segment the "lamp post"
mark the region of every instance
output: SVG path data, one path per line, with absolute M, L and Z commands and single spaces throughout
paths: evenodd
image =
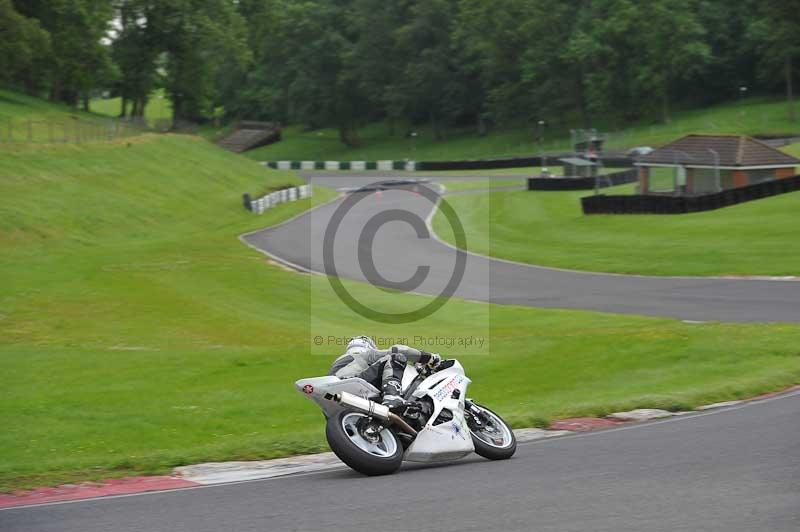
M 412 139 L 412 160 L 416 162 L 416 144 L 417 132 L 413 130 L 410 134 L 410 135 Z
M 740 102 L 741 103 L 744 98 L 745 97 L 748 90 L 747 86 L 741 85 L 743 86 L 739 86 L 739 90 Z
M 546 124 L 547 123 L 543 120 L 539 120 L 538 122 L 539 134 L 539 139 L 540 145 L 543 145 L 544 141 L 544 128 Z

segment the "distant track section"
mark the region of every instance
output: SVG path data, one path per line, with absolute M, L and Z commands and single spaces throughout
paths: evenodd
M 565 270 L 511 262 L 469 253 L 464 276 L 454 295 L 461 298 L 522 306 L 579 309 L 629 314 L 671 317 L 696 321 L 758 322 L 800 322 L 800 280 L 792 278 L 654 277 L 596 273 Z M 375 239 L 373 252 L 376 268 L 388 280 L 408 279 L 423 265 L 430 267 L 429 274 L 414 292 L 435 295 L 440 294 L 450 279 L 456 254 L 452 247 L 434 236 L 421 239 L 411 227 L 401 223 L 390 223 L 380 229 L 380 238 Z M 326 273 L 322 252 L 326 229 L 338 206 L 337 201 L 318 208 L 285 224 L 248 234 L 243 238 L 247 243 L 279 260 L 307 271 Z M 359 264 L 358 239 L 368 221 L 382 212 L 401 210 L 411 213 L 424 220 L 430 219 L 434 206 L 423 197 L 401 189 L 369 193 L 373 196 L 360 202 L 342 219 L 335 242 L 336 274 L 340 277 L 362 281 L 367 280 Z M 340 174 L 315 174 L 310 180 L 314 185 L 343 189 L 357 188 L 382 179 L 374 176 Z

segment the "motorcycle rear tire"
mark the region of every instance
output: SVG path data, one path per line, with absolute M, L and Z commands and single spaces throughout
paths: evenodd
M 386 429 L 395 442 L 395 451 L 391 456 L 381 457 L 369 453 L 357 446 L 345 431 L 342 421 L 345 416 L 354 412 L 348 411 L 342 411 L 328 419 L 326 426 L 326 437 L 330 447 L 337 457 L 354 470 L 368 476 L 377 476 L 390 474 L 396 472 L 402 464 L 404 449 L 400 441 L 391 429 Z

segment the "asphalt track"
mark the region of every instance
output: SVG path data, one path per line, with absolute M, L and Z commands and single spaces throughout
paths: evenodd
M 648 532 L 652 531 L 687 532 L 798 532 L 800 522 L 800 392 L 711 412 L 676 417 L 661 421 L 521 444 L 515 457 L 505 462 L 490 462 L 477 457 L 450 464 L 434 466 L 405 465 L 398 474 L 388 477 L 365 478 L 346 468 L 259 481 L 0 511 L 0 529 L 4 532 L 115 532 L 324 531 L 381 532 L 419 530 L 577 532 Z
M 489 258 L 469 253 L 467 257 L 464 276 L 453 295 L 460 298 L 526 306 L 577 309 L 680 318 L 686 320 L 740 322 L 800 322 L 800 281 L 792 280 L 630 276 L 570 271 L 515 263 Z M 455 269 L 457 252 L 432 235 L 419 233 L 406 221 L 391 221 L 378 228 L 373 244 L 358 240 L 369 220 L 386 213 L 401 211 L 422 220 L 428 219 L 434 205 L 416 189 L 416 193 L 412 190 L 388 190 L 377 193 L 357 193 L 364 198 L 346 213 L 336 234 L 332 260 L 325 264 L 322 251 L 327 229 L 342 200 L 325 205 L 285 224 L 246 235 L 242 238 L 252 246 L 278 259 L 309 271 L 322 272 L 391 288 L 396 283 L 412 278 L 420 266 L 429 267 L 426 278 L 411 291 L 435 295 L 442 293 Z M 340 174 L 306 176 L 313 184 L 339 188 L 357 187 L 386 178 Z M 376 271 L 365 274 L 359 260 L 359 250 L 373 256 Z

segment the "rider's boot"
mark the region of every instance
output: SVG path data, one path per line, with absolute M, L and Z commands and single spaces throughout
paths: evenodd
M 401 384 L 399 380 L 400 379 L 390 378 L 385 381 L 382 388 L 383 394 L 382 405 L 389 407 L 390 410 L 394 410 L 404 406 L 406 403 L 400 394 L 401 394 Z

